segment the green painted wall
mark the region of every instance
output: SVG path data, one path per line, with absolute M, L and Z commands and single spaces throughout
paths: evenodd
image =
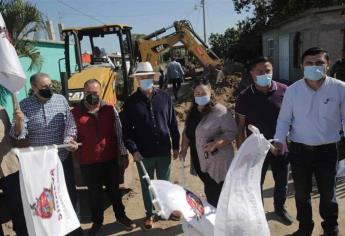
M 26 58 L 20 58 L 21 63 L 27 79 L 25 87 L 21 89 L 17 97 L 19 101 L 26 97 L 29 90 L 31 86 L 29 80 L 30 76 L 38 72 L 48 73 L 52 79 L 60 81 L 59 67 L 58 60 L 64 57 L 64 45 L 62 42 L 52 41 L 39 41 L 37 47 L 43 58 L 43 63 L 42 67 L 40 71 L 36 70 L 28 71 L 30 63 L 30 59 Z M 4 95 L 6 94 L 0 94 L 0 104 L 5 107 L 10 117 L 12 117 L 13 111 L 12 98 L 10 94 Z M 71 66 L 72 72 L 76 64 L 73 56 L 71 59 Z M 65 71 L 65 63 L 63 59 L 60 63 L 62 71 Z M 70 54 L 74 55 L 74 49 L 72 45 L 70 47 Z

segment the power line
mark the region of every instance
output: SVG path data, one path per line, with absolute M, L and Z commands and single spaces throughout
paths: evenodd
M 75 11 L 80 13 L 81 14 L 102 24 L 106 24 L 106 23 L 88 14 L 87 14 L 80 10 L 60 0 L 55 0 L 59 3 Z

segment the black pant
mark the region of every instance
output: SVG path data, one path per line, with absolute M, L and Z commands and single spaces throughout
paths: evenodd
M 202 172 L 200 166 L 199 160 L 197 155 L 196 148 L 191 146 L 190 145 L 191 153 L 191 158 L 193 166 L 199 178 L 200 178 L 204 185 L 204 190 L 206 197 L 207 200 L 212 206 L 217 207 L 217 205 L 223 185 L 224 182 L 218 183 L 211 178 L 208 173 Z
M 292 143 L 289 147 L 289 158 L 291 162 L 292 175 L 294 180 L 295 190 L 295 198 L 297 210 L 297 218 L 300 224 L 299 228 L 311 234 L 314 224 L 312 217 L 311 199 L 310 194 L 312 190 L 312 175 L 314 174 L 317 184 L 318 190 L 320 194 L 320 200 L 319 211 L 323 221 L 321 224 L 326 234 L 334 234 L 338 232 L 338 225 L 337 221 L 338 215 L 338 205 L 336 199 L 336 191 L 335 193 L 336 183 L 337 151 L 336 144 L 331 144 L 312 147 L 296 143 Z
M 80 203 L 76 188 L 75 180 L 74 169 L 73 161 L 71 153 L 70 153 L 67 159 L 63 161 L 62 162 L 67 190 L 69 194 L 70 200 L 79 219 L 80 217 Z M 76 236 L 83 235 L 83 231 L 81 227 L 80 227 L 68 234 L 66 235 L 71 236 Z
M 270 151 L 267 155 L 262 168 L 261 181 L 261 191 L 263 188 L 263 186 L 266 174 L 269 167 L 270 165 L 272 172 L 275 183 L 274 192 L 274 204 L 275 210 L 281 210 L 284 206 L 286 200 L 288 179 L 288 163 L 289 165 L 288 158 L 285 156 L 273 156 Z
M 173 78 L 175 79 L 171 79 L 171 82 L 173 86 L 173 93 L 176 100 L 178 99 L 178 90 L 180 89 L 181 85 L 181 83 L 182 79 L 180 78 Z
M 106 191 L 112 204 L 115 215 L 118 220 L 125 215 L 125 208 L 122 202 L 122 196 L 119 187 L 119 168 L 116 160 L 101 163 L 89 164 L 84 164 L 80 166 L 82 175 L 85 182 L 88 188 L 89 202 L 91 209 L 92 218 L 92 222 L 98 224 L 102 224 L 104 219 L 103 214 L 104 213 L 103 206 L 103 183 L 106 187 Z
M 10 214 L 13 224 L 13 229 L 16 233 L 19 236 L 24 236 L 28 235 L 23 208 L 21 197 L 19 178 L 19 172 L 16 172 L 10 175 L 9 175 L 3 179 L 2 187 L 6 201 Z
M 69 156 L 66 160 L 62 161 L 63 168 L 66 185 L 69 195 L 71 202 L 78 217 L 79 219 L 80 209 L 80 204 L 76 189 L 73 161 L 71 155 L 69 155 Z
M 1 211 L 0 214 L 0 236 L 4 236 L 4 233 L 2 228 L 1 219 Z M 0 189 L 4 188 L 3 187 L 3 178 L 0 178 Z

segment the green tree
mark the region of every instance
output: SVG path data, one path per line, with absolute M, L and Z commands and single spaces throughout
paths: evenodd
M 220 33 L 212 34 L 210 35 L 209 40 L 210 45 L 212 45 L 212 49 L 219 57 L 224 58 L 228 57 L 231 53 L 232 55 L 235 48 L 235 47 L 239 40 L 240 36 L 240 32 L 238 28 L 233 27 L 227 29 L 224 34 L 218 34 Z
M 275 0 L 233 0 L 235 11 L 239 14 L 245 12 L 253 12 L 252 16 L 238 22 L 235 27 L 229 28 L 226 30 L 224 34 L 211 34 L 209 41 L 213 50 L 221 57 L 225 59 L 229 59 L 244 63 L 245 63 L 252 58 L 262 54 L 262 41 L 261 36 L 263 32 L 273 25 L 312 8 L 319 8 L 344 4 L 345 0 Z
M 303 12 L 306 10 L 313 8 L 319 8 L 344 4 L 345 0 L 291 0 L 233 0 L 234 5 L 237 13 L 242 13 L 243 11 L 247 11 L 253 10 L 254 16 L 256 19 L 263 18 L 267 18 L 267 24 L 271 25 L 286 19 L 290 17 Z
M 46 28 L 44 21 L 44 18 L 42 14 L 35 5 L 25 0 L 0 0 L 0 10 L 4 19 L 6 26 L 19 57 L 27 57 L 32 61 L 29 67 L 29 71 L 35 68 L 40 69 L 43 63 L 43 59 L 38 50 L 36 46 L 36 41 L 26 39 L 33 33 L 39 30 L 45 30 Z

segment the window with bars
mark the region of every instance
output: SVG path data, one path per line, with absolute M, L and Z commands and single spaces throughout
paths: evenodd
M 266 40 L 266 56 L 270 59 L 272 60 L 274 56 L 274 42 L 273 38 L 270 38 Z

